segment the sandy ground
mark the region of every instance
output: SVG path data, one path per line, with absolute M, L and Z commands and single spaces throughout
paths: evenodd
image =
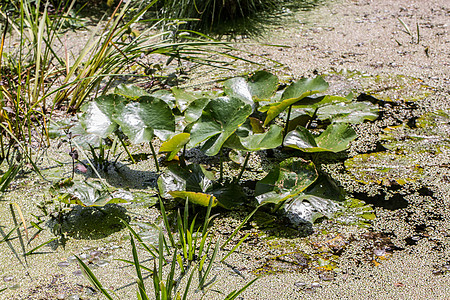
M 366 88 L 357 77 L 349 81 L 332 75 L 345 70 L 356 70 L 377 78 L 401 75 L 420 79 L 432 92 L 418 102 L 419 108 L 415 114 L 441 109 L 449 113 L 450 53 L 449 36 L 450 4 L 444 0 L 424 1 L 345 0 L 324 2 L 310 12 L 297 14 L 294 24 L 272 29 L 264 42 L 291 46 L 289 48 L 275 47 L 259 47 L 251 50 L 285 64 L 289 72 L 296 77 L 310 76 L 314 73 L 329 74 L 330 85 L 343 83 L 337 88 L 341 92 L 347 92 L 351 89 L 362 92 Z M 245 299 L 450 299 L 450 271 L 445 271 L 450 262 L 450 162 L 450 150 L 444 147 L 441 152 L 413 158 L 419 163 L 428 163 L 425 177 L 418 186 L 404 187 L 401 191 L 408 205 L 387 208 L 383 205 L 376 205 L 377 217 L 371 231 L 387 234 L 396 250 L 375 266 L 366 256 L 368 245 L 364 243 L 363 234 L 367 234 L 367 230 L 349 227 L 328 228 L 326 223 L 315 228 L 316 232 L 323 229 L 330 231 L 330 238 L 341 235 L 347 243 L 339 259 L 339 267 L 330 279 L 314 268 L 309 271 L 297 272 L 290 271 L 263 276 L 241 296 Z M 9 287 L 0 294 L 0 299 L 78 299 L 73 295 L 80 295 L 82 300 L 99 298 L 88 287 L 88 282 L 77 274 L 77 267 L 70 259 L 73 254 L 90 254 L 94 251 L 104 252 L 104 259 L 112 263 L 94 270 L 105 287 L 114 287 L 121 299 L 135 299 L 134 270 L 110 258 L 130 259 L 131 254 L 126 232 L 122 231 L 99 240 L 69 239 L 65 249 L 42 247 L 37 255 L 23 258 L 21 241 L 17 239 L 0 244 L 0 288 Z M 265 254 L 275 256 L 281 251 L 253 238 L 228 259 L 229 266 L 217 265 L 212 269 L 218 281 L 212 288 L 226 293 L 241 286 L 255 276 L 252 271 L 261 266 Z M 17 202 L 23 209 L 27 218 L 33 220 L 31 213 L 36 213 L 35 204 L 43 200 L 41 188 L 46 184 L 37 178 L 32 188 L 25 179 L 17 182 L 17 193 L 5 194 L 1 208 L 2 221 L 0 229 L 4 235 L 15 227 L 8 202 Z M 338 174 L 339 165 L 324 169 L 350 192 L 370 194 L 373 188 L 352 184 L 353 179 Z M 357 154 L 359 145 L 375 145 L 379 125 L 364 125 L 359 131 L 360 137 L 349 152 Z M 132 217 L 142 222 L 156 220 L 157 212 L 135 207 Z M 401 18 L 415 34 L 417 22 L 420 29 L 420 39 L 418 43 L 405 33 L 397 18 Z M 316 242 L 321 238 L 311 238 L 309 244 L 304 244 L 301 238 L 292 239 L 299 251 L 311 252 L 311 240 Z M 50 232 L 44 230 L 28 249 L 54 237 Z M 223 295 L 211 291 L 202 299 L 222 299 Z M 407 91 L 398 89 L 391 92 L 400 100 Z M 421 238 L 412 246 L 407 239 L 420 234 Z M 230 216 L 228 227 L 236 226 L 239 221 Z M 58 262 L 69 260 L 68 267 L 58 266 Z M 201 299 L 201 293 L 190 295 L 189 299 Z M 425 192 L 418 192 L 423 184 L 428 188 Z M 67 159 L 62 153 L 60 159 Z

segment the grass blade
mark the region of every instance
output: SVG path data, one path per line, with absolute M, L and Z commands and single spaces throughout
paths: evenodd
M 14 205 L 16 208 L 18 212 L 24 226 L 25 233 L 27 238 L 28 241 L 29 239 L 27 225 L 27 224 L 23 215 L 22 211 L 20 207 L 17 203 L 13 202 L 12 201 L 11 205 Z
M 55 240 L 59 239 L 57 237 L 52 239 L 51 239 L 43 243 L 29 251 L 24 254 L 24 256 L 27 256 L 33 254 L 35 251 L 48 244 Z
M 133 265 L 134 265 L 136 264 L 132 261 L 127 260 L 123 259 L 113 259 L 119 261 L 120 261 Z M 139 267 L 142 269 L 151 273 L 153 273 L 153 270 L 140 264 Z
M 174 248 L 176 248 L 176 244 L 174 240 L 173 234 L 172 234 L 165 209 L 161 198 L 158 193 L 158 195 L 160 206 L 161 214 L 163 218 L 164 225 L 168 234 L 171 245 Z
M 75 255 L 76 258 L 80 267 L 81 267 L 84 272 L 84 273 L 87 278 L 95 288 L 101 292 L 105 297 L 111 300 L 113 300 L 113 298 L 108 293 L 102 286 L 101 284 L 89 268 L 79 257 Z
M 401 24 L 405 30 L 406 33 L 412 37 L 413 37 L 413 35 L 409 28 L 404 21 L 399 18 L 396 19 L 401 23 Z
M 136 247 L 134 241 L 132 234 L 130 233 L 131 244 L 133 257 L 134 263 L 135 266 L 138 279 L 137 280 L 138 287 L 141 299 L 144 300 L 148 300 L 148 297 L 145 290 L 145 286 L 143 280 L 142 274 L 141 272 L 139 260 Z
M 149 248 L 152 247 L 155 252 L 158 253 L 158 250 L 152 245 L 150 245 L 150 247 L 146 244 L 144 243 L 142 239 L 127 222 L 123 220 L 121 220 L 122 222 L 128 229 L 131 233 L 138 241 L 144 248 L 147 252 L 148 252 L 155 258 L 159 257 Z
M 6 234 L 2 240 L 0 240 L 0 244 L 2 242 L 4 242 L 8 240 L 10 235 L 16 230 L 20 227 L 21 224 L 19 224 L 15 226 L 10 232 Z
M 261 205 L 255 208 L 243 221 L 234 231 L 231 236 L 227 239 L 221 247 L 222 250 L 231 240 L 243 226 L 253 215 L 258 210 Z
M 188 280 L 186 284 L 185 291 L 183 295 L 183 298 L 181 299 L 186 300 L 187 298 L 188 293 L 190 289 L 190 288 L 194 273 L 193 270 L 195 270 L 196 266 L 197 265 L 193 266 L 191 273 Z
M 8 187 L 11 182 L 15 177 L 19 171 L 22 165 L 22 164 L 18 165 L 13 165 L 9 167 L 8 171 L 3 174 L 0 179 L 0 192 L 4 192 Z
M 247 233 L 231 250 L 226 254 L 226 256 L 222 258 L 221 262 L 225 261 L 225 259 L 233 253 L 247 238 L 250 234 L 251 233 Z
M 258 277 L 249 282 L 243 287 L 238 291 L 236 291 L 236 290 L 227 295 L 225 299 L 223 300 L 234 300 L 238 296 L 244 291 L 257 280 L 260 278 Z
M 207 278 L 214 262 L 219 248 L 219 243 L 216 243 L 216 245 L 213 253 L 209 262 L 206 270 L 201 279 L 199 283 L 199 288 L 202 289 Z

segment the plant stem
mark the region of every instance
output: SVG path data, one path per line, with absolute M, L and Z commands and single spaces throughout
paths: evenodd
M 124 148 L 128 156 L 134 165 L 135 163 L 136 165 L 136 162 L 131 154 L 128 149 L 123 140 L 118 136 L 116 136 L 120 139 L 119 140 Z
M 220 171 L 219 182 L 221 183 L 223 180 L 223 152 L 221 148 L 220 152 L 219 157 L 220 155 Z
M 249 151 L 248 151 L 245 159 L 240 172 L 238 176 L 235 181 L 236 184 L 239 183 L 240 180 L 245 170 L 245 168 L 248 162 L 251 152 Z
M 283 135 L 283 142 L 286 136 L 288 131 L 290 118 L 292 107 L 292 105 L 290 105 L 288 111 L 287 119 L 286 120 L 285 129 Z
M 160 171 L 160 169 L 156 153 L 154 148 L 152 144 L 152 142 L 149 142 L 150 147 L 152 152 L 152 155 L 154 159 L 157 172 L 159 173 Z
M 319 108 L 316 108 L 311 118 L 305 126 L 306 129 L 309 129 L 309 127 L 312 121 L 316 116 L 318 109 Z

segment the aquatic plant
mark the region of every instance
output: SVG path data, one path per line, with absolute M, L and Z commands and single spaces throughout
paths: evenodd
M 225 80 L 223 91 L 207 92 L 202 91 L 190 92 L 175 88 L 170 91 L 159 91 L 151 93 L 134 86 L 120 85 L 113 94 L 101 96 L 85 105 L 79 120 L 86 133 L 105 138 L 122 133 L 132 143 L 149 143 L 157 170 L 160 173 L 157 156 L 151 141 L 156 136 L 163 142 L 159 151 L 168 153 L 167 160 L 175 161 L 161 175 L 158 180 L 159 193 L 164 198 L 180 198 L 205 207 L 212 195 L 213 206 L 218 205 L 229 209 L 249 202 L 239 183 L 248 162 L 251 153 L 278 148 L 292 157 L 279 161 L 267 175 L 256 184 L 255 197 L 260 205 L 273 205 L 275 210 L 295 201 L 306 202 L 313 205 L 313 209 L 296 205 L 296 209 L 315 210 L 315 218 L 309 211 L 306 220 L 312 221 L 320 215 L 329 215 L 339 209 L 338 201 L 343 201 L 344 197 L 336 199 L 305 195 L 304 191 L 314 189 L 318 176 L 314 160 L 308 160 L 307 153 L 331 152 L 336 153 L 346 150 L 356 134 L 350 124 L 373 120 L 377 117 L 378 107 L 367 101 L 354 102 L 351 95 L 344 97 L 325 95 L 315 95 L 327 91 L 328 84 L 322 77 L 304 78 L 292 83 L 284 89 L 279 89 L 278 77 L 266 71 L 259 71 L 246 78 L 240 77 Z M 200 165 L 187 163 L 184 157 L 185 151 L 197 147 L 207 156 L 216 156 L 220 158 L 219 179 Z M 234 180 L 225 180 L 223 171 L 226 149 L 242 154 L 241 170 Z M 289 147 L 302 152 L 285 152 Z
M 178 240 L 171 230 L 163 203 L 160 200 L 160 206 L 165 228 L 159 228 L 158 247 L 145 243 L 129 224 L 122 222 L 129 228 L 133 260 L 120 260 L 126 263 L 134 265 L 137 276 L 137 299 L 157 299 L 161 300 L 178 299 L 186 299 L 190 293 L 201 291 L 205 293 L 204 288 L 213 282 L 207 280 L 219 251 L 219 242 L 214 243 L 208 230 L 209 224 L 214 216 L 210 215 L 214 198 L 210 197 L 203 224 L 195 231 L 197 216 L 195 216 L 189 226 L 188 201 L 186 201 L 183 216 L 178 210 L 177 221 Z M 93 286 L 109 299 L 114 299 L 104 287 L 89 268 L 80 258 L 76 257 L 84 273 Z M 153 258 L 153 267 L 148 267 L 139 261 L 135 239 Z M 234 299 L 255 282 L 259 278 L 255 278 L 240 289 L 232 291 L 223 299 L 230 300 Z M 151 276 L 153 283 L 153 297 L 150 297 L 150 291 L 145 285 L 142 272 L 147 271 Z M 193 276 L 198 273 L 198 286 L 192 283 Z M 163 270 L 165 266 L 169 266 L 169 271 L 164 279 Z M 237 247 L 227 252 L 225 258 L 235 251 Z M 181 284 L 185 280 L 184 290 L 180 292 Z M 167 232 L 167 236 L 163 232 Z
M 281 1 L 277 0 L 234 0 L 228 1 L 206 0 L 197 1 L 187 0 L 180 1 L 170 0 L 164 0 L 159 4 L 161 14 L 164 18 L 186 20 L 190 21 L 184 26 L 188 29 L 200 31 L 220 35 L 241 33 L 239 34 L 254 35 L 262 31 L 261 26 L 263 19 L 267 22 L 270 16 L 264 12 L 276 10 L 281 6 Z M 267 18 L 261 18 L 262 14 Z

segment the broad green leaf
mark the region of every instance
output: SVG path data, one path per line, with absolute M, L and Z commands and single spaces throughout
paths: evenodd
M 240 186 L 233 184 L 228 184 L 224 186 L 218 184 L 213 186 L 214 177 L 212 173 L 207 171 L 201 166 L 192 164 L 183 169 L 178 166 L 171 166 L 158 178 L 158 187 L 161 195 L 165 198 L 170 198 L 174 197 L 186 199 L 196 204 L 207 206 L 211 195 L 214 195 L 214 206 L 218 204 L 229 209 L 241 205 L 246 198 Z
M 312 185 L 295 197 L 293 199 L 290 203 L 285 205 L 284 209 L 288 218 L 296 225 L 301 225 L 305 223 L 314 223 L 318 218 L 325 217 L 329 218 L 333 217 L 336 212 L 340 211 L 343 207 L 342 202 L 345 198 L 342 190 L 335 183 L 325 176 L 320 176 Z
M 352 102 L 348 103 L 342 102 L 331 105 L 323 106 L 318 109 L 317 114 L 318 119 L 323 120 L 329 120 L 335 123 L 342 122 L 346 123 L 359 124 L 366 120 L 373 121 L 377 119 L 379 110 L 376 106 L 369 102 L 365 101 L 366 102 Z
M 203 110 L 211 100 L 208 98 L 198 98 L 191 102 L 184 112 L 185 119 L 188 123 L 192 123 L 196 121 L 201 117 Z
M 261 204 L 270 203 L 274 203 L 276 204 L 292 198 L 302 192 L 316 180 L 318 176 L 316 169 L 313 163 L 299 158 L 290 158 L 277 165 L 261 180 L 256 185 L 255 193 L 257 201 Z
M 247 198 L 246 194 L 243 191 L 241 186 L 237 184 L 230 183 L 223 186 L 219 186 L 215 187 L 211 190 L 212 194 L 217 198 L 219 205 L 227 209 L 235 209 L 239 206 L 243 204 Z
M 69 128 L 69 131 L 71 135 L 73 143 L 84 149 L 90 149 L 90 145 L 91 146 L 95 148 L 99 146 L 100 144 L 101 137 L 95 134 L 93 134 L 86 132 L 86 131 L 81 124 L 81 122 L 77 122 L 74 126 Z M 62 130 L 61 136 L 64 136 L 67 140 L 69 139 L 66 133 Z
M 184 112 L 187 108 L 191 102 L 192 102 L 199 97 L 182 89 L 175 87 L 173 89 L 172 87 L 172 92 L 176 100 L 176 105 L 181 112 Z
M 158 90 L 149 95 L 159 99 L 160 99 L 167 103 L 170 108 L 172 109 L 176 107 L 176 100 L 172 92 L 167 90 Z
M 247 104 L 252 105 L 254 104 L 250 90 L 246 79 L 242 77 L 237 77 L 226 80 L 224 83 L 224 92 L 230 97 L 238 98 L 242 101 Z
M 255 100 L 262 100 L 271 98 L 275 93 L 278 87 L 278 77 L 266 71 L 259 71 L 252 75 L 248 80 L 242 77 L 237 77 L 229 79 L 224 82 L 224 92 L 230 97 L 234 97 L 239 99 L 248 104 L 253 106 Z
M 102 138 L 106 138 L 117 129 L 117 125 L 114 121 L 112 116 L 115 110 L 115 107 L 121 103 L 123 103 L 127 100 L 121 96 L 117 95 L 107 95 L 105 96 L 101 96 L 83 106 L 82 109 L 84 112 L 80 118 L 80 122 L 83 127 L 87 133 L 94 134 Z
M 186 145 L 189 140 L 190 134 L 188 133 L 179 133 L 167 141 L 162 144 L 159 150 L 160 154 L 162 152 L 170 152 L 170 153 L 167 159 L 168 161 L 172 160 L 181 149 Z
M 251 151 L 255 151 L 269 149 L 273 149 L 281 145 L 283 140 L 283 135 L 282 133 L 283 129 L 279 126 L 275 124 L 270 126 L 268 131 L 264 133 L 255 133 L 249 132 L 251 133 L 244 137 L 239 136 L 240 142 L 245 149 Z
M 283 93 L 279 103 L 276 104 L 269 107 L 266 119 L 264 123 L 265 126 L 287 108 L 295 103 L 308 96 L 318 93 L 326 91 L 328 88 L 328 84 L 322 77 L 318 76 L 318 77 L 310 79 L 311 78 L 304 78 L 290 85 Z
M 247 118 L 252 112 L 252 107 L 249 105 L 236 98 L 220 97 L 211 101 L 205 108 L 202 117 L 193 126 L 191 130 L 191 138 L 189 144 L 190 147 L 194 147 L 202 142 L 207 141 L 203 146 L 202 149 L 207 155 L 212 156 L 216 155 L 222 147 L 226 140 L 235 132 L 237 128 L 245 122 Z
M 187 199 L 191 202 L 195 204 L 204 206 L 208 207 L 211 196 L 211 195 L 204 193 L 197 192 L 181 191 L 172 191 L 168 193 L 173 197 L 176 198 Z M 212 207 L 216 206 L 218 202 L 216 197 L 213 196 L 213 198 Z
M 291 220 L 291 222 L 298 226 L 307 223 L 314 223 L 318 219 L 324 216 L 330 218 L 337 212 L 343 208 L 339 203 L 333 201 L 333 200 L 312 195 L 302 195 L 294 197 L 292 201 L 287 205 L 285 209 L 287 217 Z
M 328 126 L 326 130 L 319 135 L 316 139 L 318 146 L 332 152 L 339 152 L 348 149 L 350 142 L 354 140 L 357 136 L 353 128 L 349 125 L 345 123 L 340 123 L 336 124 L 332 124 Z
M 250 92 L 253 96 L 253 100 L 259 100 L 270 99 L 274 95 L 278 88 L 279 83 L 277 82 L 279 81 L 277 76 L 270 73 L 266 71 L 257 71 L 254 75 L 250 77 L 248 83 Z
M 249 117 L 250 124 L 254 133 L 264 133 L 265 131 L 264 127 L 263 126 L 263 122 L 258 119 L 253 117 Z
M 198 165 L 189 165 L 185 168 L 181 168 L 178 166 L 170 166 L 158 179 L 158 187 L 161 195 L 165 198 L 171 198 L 170 191 L 176 191 L 207 192 L 212 186 L 213 181 L 214 177 L 211 173 L 205 170 L 202 166 Z
M 283 129 L 279 126 L 275 124 L 271 125 L 268 131 L 261 133 L 253 133 L 252 128 L 250 121 L 247 121 L 224 143 L 224 146 L 235 150 L 248 151 L 256 151 L 268 149 L 273 149 L 281 145 L 282 141 L 282 133 Z
M 310 132 L 310 131 L 302 126 L 298 126 L 295 130 L 288 132 L 283 142 L 284 146 L 295 148 L 303 151 L 307 151 L 312 152 L 313 149 L 318 149 L 318 146 L 314 137 Z
M 306 109 L 312 109 L 314 110 L 318 108 L 332 104 L 344 103 L 348 103 L 352 101 L 347 98 L 338 96 L 326 95 L 325 96 L 321 96 L 317 97 L 314 96 L 310 97 L 306 97 L 302 99 L 302 101 L 293 105 L 293 109 L 297 109 L 301 108 Z
M 128 201 L 122 198 L 117 197 L 113 197 L 106 191 L 103 189 L 102 185 L 94 182 L 90 183 L 86 182 L 76 182 L 72 186 L 60 189 L 60 195 L 58 198 L 59 200 L 69 204 L 76 204 L 81 205 L 86 207 L 93 206 L 103 206 L 109 203 L 127 203 Z
M 114 90 L 114 94 L 120 95 L 130 99 L 135 100 L 142 96 L 149 96 L 148 92 L 132 84 L 119 84 Z
M 135 144 L 146 142 L 150 142 L 154 134 L 163 141 L 175 131 L 175 119 L 169 106 L 162 100 L 153 97 L 145 96 L 138 99 L 138 102 L 131 102 L 126 105 L 122 103 L 117 106 L 114 119 L 120 126 L 125 135 Z
M 321 133 L 318 137 L 314 137 L 308 130 L 301 126 L 299 126 L 293 131 L 292 131 L 287 134 L 283 143 L 285 146 L 294 148 L 306 152 L 332 152 L 336 153 L 348 149 L 350 142 L 356 138 L 356 132 L 347 123 L 330 124 L 325 131 Z

